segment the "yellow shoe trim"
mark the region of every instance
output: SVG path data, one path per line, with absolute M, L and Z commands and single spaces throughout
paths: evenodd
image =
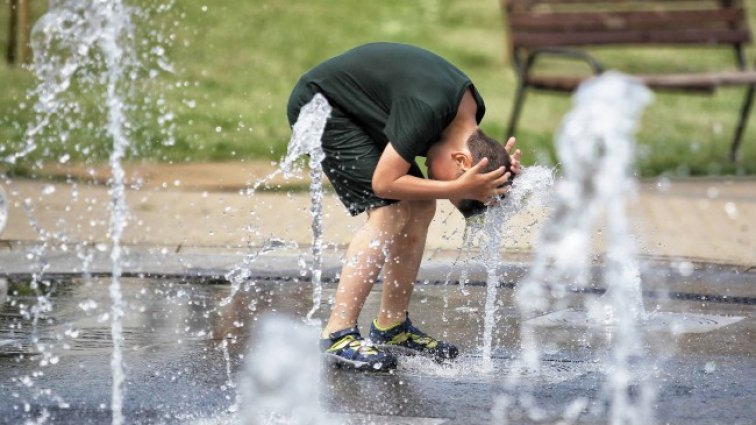
M 374 319 L 373 324 L 379 331 L 385 332 L 394 328 L 404 323 L 404 320 L 398 322 L 385 327 L 380 326 L 377 319 Z
M 395 345 L 400 344 L 407 341 L 409 338 L 409 334 L 405 332 L 402 332 L 393 337 L 389 343 Z

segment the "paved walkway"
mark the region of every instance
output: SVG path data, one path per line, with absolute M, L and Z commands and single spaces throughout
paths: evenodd
M 273 170 L 274 165 L 266 163 L 217 163 L 178 165 L 144 165 L 127 167 L 130 187 L 127 196 L 130 218 L 123 240 L 125 244 L 164 246 L 170 249 L 194 247 L 230 248 L 260 245 L 268 236 L 292 240 L 303 246 L 311 243 L 309 196 L 306 192 L 262 192 L 252 196 L 245 195 L 243 190 Z M 650 180 L 641 182 L 639 196 L 629 207 L 641 253 L 646 256 L 738 265 L 746 269 L 756 266 L 756 178 Z M 7 241 L 32 242 L 51 235 L 56 242 L 77 242 L 108 243 L 109 197 L 107 187 L 102 184 L 107 178 L 107 169 L 58 168 L 47 170 L 53 179 L 45 180 L 16 179 L 4 184 L 11 203 L 9 221 L 0 238 Z M 427 252 L 454 250 L 461 245 L 464 221 L 444 200 L 430 229 Z M 349 217 L 332 193 L 325 196 L 325 238 L 329 248 L 344 248 L 364 219 Z M 544 212 L 527 211 L 514 219 L 520 227 L 527 230 L 516 240 L 507 240 L 505 248 L 510 258 L 527 256 L 531 253 L 538 234 L 538 224 L 530 225 Z M 306 187 L 306 180 L 285 181 L 276 178 L 272 184 Z M 596 233 L 596 253 L 602 250 L 601 232 Z M 64 176 L 75 176 L 66 184 Z

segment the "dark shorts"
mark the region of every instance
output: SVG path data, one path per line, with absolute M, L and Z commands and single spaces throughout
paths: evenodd
M 322 140 L 322 145 L 325 157 L 322 163 L 323 170 L 333 186 L 341 201 L 346 207 L 351 215 L 355 216 L 367 210 L 396 203 L 397 200 L 380 198 L 372 190 L 372 178 L 385 145 L 372 137 L 346 113 L 332 104 L 332 113 L 326 125 Z M 298 86 L 292 94 L 289 104 L 289 122 L 293 124 L 300 108 L 312 98 L 313 94 L 302 93 L 302 88 Z M 407 174 L 423 178 L 423 174 L 417 164 L 413 162 Z

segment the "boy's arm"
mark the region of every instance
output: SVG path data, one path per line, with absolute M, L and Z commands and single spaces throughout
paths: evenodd
M 474 199 L 485 203 L 489 198 L 503 194 L 507 191 L 509 187 L 498 188 L 509 179 L 509 173 L 504 171 L 504 167 L 481 175 L 480 170 L 488 163 L 488 159 L 484 158 L 455 180 L 441 181 L 420 178 L 407 174 L 411 165 L 401 157 L 392 146 L 388 143 L 378 163 L 372 179 L 373 190 L 377 196 L 388 199 L 409 200 L 447 199 L 452 198 Z

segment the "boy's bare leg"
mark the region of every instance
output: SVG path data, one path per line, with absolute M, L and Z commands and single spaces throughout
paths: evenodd
M 374 209 L 368 213 L 368 220 L 355 235 L 350 244 L 346 256 L 346 262 L 342 269 L 340 280 L 335 296 L 335 300 L 329 320 L 322 333 L 322 337 L 326 337 L 331 333 L 355 326 L 364 303 L 385 262 L 387 252 L 391 251 L 392 243 L 405 226 L 409 219 L 409 207 L 403 201 L 391 205 Z
M 429 226 L 435 214 L 435 201 L 406 201 L 410 207 L 410 217 L 401 232 L 389 247 L 389 254 L 384 267 L 384 281 L 380 308 L 377 318 L 377 325 L 383 328 L 400 323 L 405 320 L 407 311 L 424 250 Z

